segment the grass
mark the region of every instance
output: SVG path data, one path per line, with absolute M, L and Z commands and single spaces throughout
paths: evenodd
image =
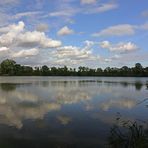
M 110 135 L 108 140 L 109 148 L 148 148 L 148 129 L 147 124 L 146 122 L 138 121 L 122 121 L 120 116 L 116 118 L 116 123 L 110 130 Z

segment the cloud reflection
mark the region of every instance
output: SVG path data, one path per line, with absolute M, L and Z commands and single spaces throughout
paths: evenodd
M 109 99 L 111 100 L 107 100 L 101 103 L 100 106 L 102 110 L 107 111 L 111 108 L 118 108 L 124 109 L 128 108 L 126 109 L 131 109 L 136 106 L 137 102 L 137 100 L 131 99 Z
M 62 116 L 58 116 L 57 118 L 59 122 L 63 125 L 67 125 L 68 124 L 73 120 L 69 117 L 64 115 Z
M 79 81 L 58 81 L 60 82 L 48 81 L 46 84 L 44 80 L 43 87 L 41 82 L 28 85 L 26 84 L 13 85 L 13 88 L 15 85 L 15 89 L 5 89 L 5 90 L 0 86 L 0 123 L 5 124 L 9 126 L 13 126 L 17 128 L 23 128 L 23 121 L 28 120 L 44 119 L 45 115 L 52 111 L 60 111 L 63 106 L 66 105 L 81 103 L 81 105 L 85 106 L 85 111 L 92 111 L 96 109 L 100 109 L 103 111 L 107 111 L 111 108 L 130 109 L 137 105 L 139 99 L 135 99 L 130 98 L 131 94 L 130 94 L 128 89 L 124 87 L 122 88 L 118 86 L 109 84 L 109 86 L 104 83 L 98 83 L 95 81 L 83 81 L 85 82 Z M 58 115 L 57 119 L 61 124 L 66 125 L 72 121 L 71 117 Z M 6 83 L 4 88 L 8 88 Z M 105 96 L 108 99 L 104 99 Z M 125 96 L 124 98 L 120 96 Z

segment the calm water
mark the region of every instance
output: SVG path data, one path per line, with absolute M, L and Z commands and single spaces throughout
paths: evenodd
M 68 148 L 86 148 L 84 147 L 96 148 L 105 147 L 110 128 L 115 122 L 116 114 L 120 113 L 124 119 L 148 121 L 148 78 L 116 78 L 94 77 L 96 78 L 88 77 L 0 77 L 0 147 L 21 148 L 26 147 L 37 148 L 35 147 Z

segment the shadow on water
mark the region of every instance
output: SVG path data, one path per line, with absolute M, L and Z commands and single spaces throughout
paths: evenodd
M 136 81 L 138 82 L 135 82 L 135 86 L 136 90 L 141 90 L 143 86 L 143 85 L 140 81 Z
M 34 84 L 30 83 L 0 83 L 0 89 L 7 92 L 10 91 L 15 91 L 17 87 L 26 86 L 30 86 Z
M 119 85 L 123 87 L 134 86 L 136 87 L 134 88 L 138 91 L 139 91 L 144 87 L 142 86 L 146 86 L 146 89 L 148 89 L 148 83 L 147 81 L 145 85 L 143 82 L 139 81 L 132 82 L 122 81 L 110 81 L 94 80 L 79 80 L 78 82 L 76 81 L 51 81 L 51 85 L 54 86 L 65 86 L 63 87 L 72 86 L 77 86 L 75 85 L 84 86 L 90 86 L 92 82 L 93 86 L 95 84 L 107 84 L 109 86 L 113 86 L 111 85 L 117 86 Z
M 148 83 L 144 84 L 140 81 L 133 82 L 129 83 L 131 82 L 122 81 L 124 82 L 110 81 L 105 81 L 103 82 L 107 84 L 110 85 L 108 84 L 113 85 L 120 85 L 124 87 L 127 87 L 131 85 L 131 86 L 135 86 L 135 89 L 138 91 L 140 91 L 145 84 L 147 90 L 148 88 Z
M 148 80 L 146 83 L 146 88 L 148 91 Z
M 7 83 L 1 83 L 0 85 L 0 89 L 4 90 L 2 91 L 8 91 L 6 92 L 11 91 L 12 91 L 16 90 L 17 84 Z
M 69 141 L 69 143 L 65 142 L 67 143 L 56 141 L 53 140 L 55 139 L 48 141 L 50 140 L 42 139 L 35 140 L 23 139 L 15 139 L 11 138 L 10 140 L 9 138 L 4 140 L 2 141 L 4 142 L 0 143 L 0 147 L 3 148 L 84 148 L 82 147 L 87 148 L 104 148 L 102 147 L 90 144 L 85 145 L 81 143 L 73 144 L 72 145 Z

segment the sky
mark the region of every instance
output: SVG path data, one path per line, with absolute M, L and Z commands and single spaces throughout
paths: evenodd
M 100 68 L 111 67 L 121 67 L 125 65 L 132 67 L 138 62 L 144 66 L 148 66 L 148 0 L 0 0 L 0 61 L 8 58 L 14 60 L 22 65 L 39 66 L 43 65 L 60 67 L 65 65 L 69 67 L 74 67 L 85 66 L 93 68 L 102 67 Z

